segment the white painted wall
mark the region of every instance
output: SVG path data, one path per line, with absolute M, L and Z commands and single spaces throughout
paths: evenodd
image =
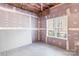
M 4 7 L 4 10 L 0 9 L 0 52 L 8 50 L 19 47 L 25 45 L 31 44 L 32 42 L 31 32 L 30 27 L 31 23 L 30 25 L 30 15 L 27 16 L 23 14 L 20 14 L 13 12 L 10 11 L 12 10 L 8 11 L 10 10 L 7 11 Z M 20 27 L 19 29 L 17 28 Z M 8 28 L 10 29 L 7 29 Z
M 31 30 L 32 36 L 32 42 L 33 42 L 37 40 L 38 40 L 38 29 L 37 31 L 38 27 L 38 19 L 33 17 L 31 17 L 31 24 L 32 32 Z
M 4 51 L 15 48 L 25 45 L 31 44 L 32 42 L 31 38 L 31 34 L 30 30 L 24 30 L 20 29 L 22 30 L 0 30 L 0 50 L 1 52 Z

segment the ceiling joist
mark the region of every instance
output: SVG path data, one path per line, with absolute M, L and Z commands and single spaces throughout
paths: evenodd
M 55 6 L 61 4 L 59 3 L 8 3 L 8 4 L 16 7 L 21 9 L 30 11 L 38 14 L 39 13 L 40 13 L 46 10 L 47 9 L 48 9 Z

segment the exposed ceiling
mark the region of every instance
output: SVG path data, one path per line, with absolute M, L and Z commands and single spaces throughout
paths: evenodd
M 21 9 L 30 11 L 38 14 L 39 13 L 43 12 L 45 10 L 55 6 L 61 3 L 7 3 L 10 5 L 14 6 L 18 8 L 22 8 Z

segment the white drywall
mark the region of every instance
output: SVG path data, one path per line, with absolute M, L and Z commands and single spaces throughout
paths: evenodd
M 0 30 L 0 52 L 4 51 L 15 48 L 25 45 L 31 44 L 32 42 L 31 38 L 31 34 L 30 30 Z
M 30 44 L 32 43 L 32 40 L 30 27 L 31 23 L 30 25 L 30 16 L 25 16 L 27 15 L 20 14 L 13 12 L 11 12 L 4 10 L 1 9 L 0 12 L 0 52 L 1 52 L 15 48 Z M 19 29 L 17 28 L 20 27 Z M 7 29 L 8 28 L 10 29 Z

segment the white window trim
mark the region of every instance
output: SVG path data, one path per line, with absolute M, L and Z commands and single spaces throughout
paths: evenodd
M 68 40 L 68 17 L 69 16 L 65 15 L 67 18 L 67 29 L 66 27 L 67 31 L 67 34 L 66 32 L 67 36 L 66 38 L 65 38 L 53 36 L 49 36 L 48 34 L 48 30 L 54 30 L 52 29 L 48 29 L 48 22 L 47 24 L 48 21 L 47 20 L 51 20 L 50 19 L 46 19 L 46 31 L 46 37 L 56 38 L 59 39 Z M 53 19 L 53 18 L 52 17 L 52 19 Z M 59 27 L 58 26 L 58 28 L 59 28 Z

